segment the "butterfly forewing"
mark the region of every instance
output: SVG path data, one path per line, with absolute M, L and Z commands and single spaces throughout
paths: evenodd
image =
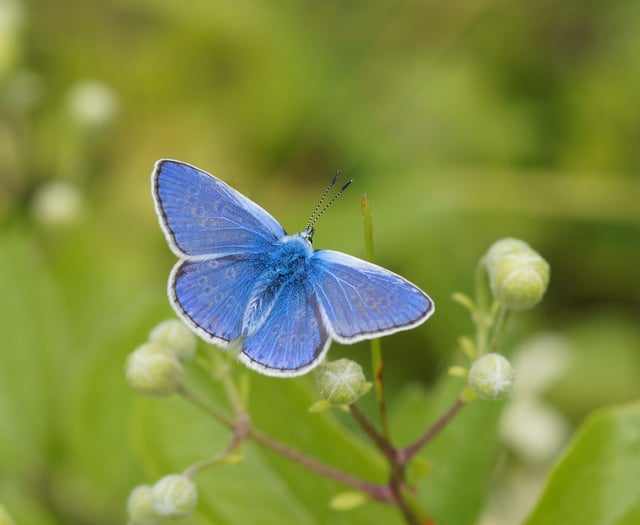
M 152 189 L 158 214 L 165 234 L 174 252 L 180 257 L 202 255 L 219 256 L 242 253 L 252 253 L 268 249 L 269 244 L 285 235 L 284 230 L 275 219 L 259 206 L 212 175 L 187 164 L 170 160 L 162 160 L 157 163 L 152 176 Z

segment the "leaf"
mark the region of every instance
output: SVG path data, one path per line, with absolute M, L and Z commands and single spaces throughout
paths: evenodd
M 112 502 L 123 502 L 136 477 L 140 477 L 140 467 L 132 459 L 127 443 L 126 418 L 132 395 L 124 380 L 123 365 L 125 356 L 144 336 L 157 309 L 149 299 L 133 300 L 124 293 L 127 287 L 118 277 L 105 287 L 95 278 L 88 278 L 95 268 L 87 261 L 87 252 L 80 250 L 75 256 L 84 260 L 84 267 L 72 272 L 68 264 L 59 264 L 60 254 L 48 249 L 42 239 L 29 237 L 19 226 L 0 235 L 0 288 L 7 304 L 0 314 L 1 353 L 0 357 L 0 459 L 2 478 L 0 497 L 20 523 L 47 524 L 56 520 L 54 506 L 60 514 L 67 513 L 87 518 L 103 514 L 103 509 L 114 506 Z M 102 316 L 90 323 L 82 323 L 73 311 L 103 311 Z M 50 501 L 39 507 L 36 503 L 42 490 L 51 490 Z M 124 504 L 109 512 L 116 521 L 124 519 Z M 25 500 L 32 500 L 31 505 L 22 505 Z
M 533 525 L 555 523 L 589 525 L 634 525 L 640 522 L 640 433 L 640 402 L 629 405 L 614 407 L 597 411 L 585 421 L 550 474 L 543 493 L 537 505 L 525 522 L 526 525 Z
M 0 332 L 2 339 L 2 351 L 0 357 L 0 462 L 3 466 L 4 475 L 21 474 L 47 460 L 47 448 L 55 427 L 60 398 L 56 372 L 64 369 L 66 358 L 73 348 L 68 339 L 68 328 L 59 295 L 53 279 L 36 246 L 17 232 L 12 232 L 0 238 L 0 289 L 8 307 L 2 309 L 0 317 Z

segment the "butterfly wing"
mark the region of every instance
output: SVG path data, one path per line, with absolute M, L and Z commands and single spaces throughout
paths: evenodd
M 243 318 L 256 278 L 262 271 L 260 262 L 255 259 L 247 259 L 239 255 L 191 260 L 183 260 L 177 263 L 169 276 L 168 293 L 173 308 L 187 324 L 206 340 L 224 347 L 241 336 Z
M 331 343 L 330 334 L 323 321 L 322 313 L 313 289 L 308 281 L 293 280 L 282 287 L 267 318 L 256 332 L 247 336 L 242 339 L 242 350 L 239 357 L 246 365 L 266 375 L 277 376 L 294 376 L 306 373 L 323 359 Z
M 339 252 L 328 250 L 319 250 L 313 253 L 312 276 L 311 280 L 327 323 L 331 330 L 333 338 L 344 343 L 351 343 L 361 340 L 389 334 L 414 327 L 425 321 L 434 311 L 433 301 L 419 288 L 398 275 L 378 266 Z
M 156 209 L 161 225 L 172 251 L 181 258 L 200 255 L 220 256 L 242 253 L 252 253 L 264 251 L 269 244 L 285 235 L 284 230 L 274 218 L 259 206 L 220 180 L 206 172 L 182 162 L 170 160 L 161 160 L 156 163 L 152 176 L 152 190 Z
M 243 316 L 254 282 L 263 270 L 261 260 L 286 233 L 278 222 L 263 209 L 212 175 L 188 164 L 171 160 L 161 160 L 156 163 L 152 176 L 152 191 L 161 226 L 172 250 L 181 259 L 172 270 L 169 280 L 168 294 L 173 307 L 180 317 L 205 340 L 224 346 L 240 336 Z

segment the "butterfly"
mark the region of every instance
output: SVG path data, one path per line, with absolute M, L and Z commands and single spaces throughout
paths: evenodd
M 434 311 L 434 304 L 430 297 L 415 285 L 389 270 L 338 251 L 313 249 L 312 242 L 316 211 L 301 232 L 291 235 L 264 209 L 213 175 L 183 162 L 165 159 L 157 162 L 151 177 L 152 193 L 160 224 L 170 248 L 179 259 L 171 271 L 168 283 L 168 296 L 175 311 L 189 327 L 207 342 L 236 351 L 239 359 L 249 367 L 265 375 L 286 377 L 305 374 L 322 362 L 333 340 L 343 343 L 352 343 L 412 328 L 424 322 Z M 330 185 L 317 207 L 316 212 L 330 189 Z

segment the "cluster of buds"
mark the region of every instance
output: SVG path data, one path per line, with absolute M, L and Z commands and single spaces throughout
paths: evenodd
M 500 306 L 506 310 L 519 311 L 530 309 L 540 302 L 546 291 L 549 281 L 549 264 L 525 242 L 512 238 L 505 238 L 494 243 L 488 250 L 483 259 L 489 278 L 489 283 L 493 296 Z M 480 356 L 473 364 L 468 373 L 468 383 L 474 393 L 482 399 L 498 400 L 508 396 L 513 386 L 514 372 L 512 365 L 505 357 L 495 352 Z
M 183 364 L 194 358 L 196 349 L 196 339 L 192 332 L 181 322 L 176 319 L 162 322 L 151 331 L 147 342 L 135 349 L 127 358 L 125 370 L 127 380 L 132 389 L 139 394 L 152 397 L 162 397 L 171 395 L 181 386 L 183 379 Z M 191 514 L 197 502 L 197 489 L 190 477 L 180 474 L 171 474 L 160 479 L 153 485 L 140 485 L 133 490 L 128 498 L 127 507 L 131 525 L 158 525 L 169 519 L 179 519 Z
M 194 358 L 196 346 L 196 339 L 192 332 L 181 322 L 177 320 L 168 320 L 161 323 L 151 331 L 148 341 L 140 346 L 128 356 L 126 364 L 126 378 L 133 390 L 140 394 L 152 397 L 164 397 L 175 393 L 182 383 L 183 377 L 183 363 Z
M 191 515 L 197 503 L 197 490 L 193 481 L 187 476 L 180 474 L 170 474 L 157 481 L 153 486 L 147 485 L 141 485 L 133 489 L 127 501 L 127 509 L 131 525 L 158 525 L 169 519 L 179 519 Z
M 489 276 L 490 287 L 495 298 L 504 308 L 517 311 L 529 309 L 538 304 L 545 294 L 549 281 L 549 265 L 541 256 L 526 243 L 520 240 L 512 238 L 506 238 L 494 243 L 485 255 L 484 260 Z

